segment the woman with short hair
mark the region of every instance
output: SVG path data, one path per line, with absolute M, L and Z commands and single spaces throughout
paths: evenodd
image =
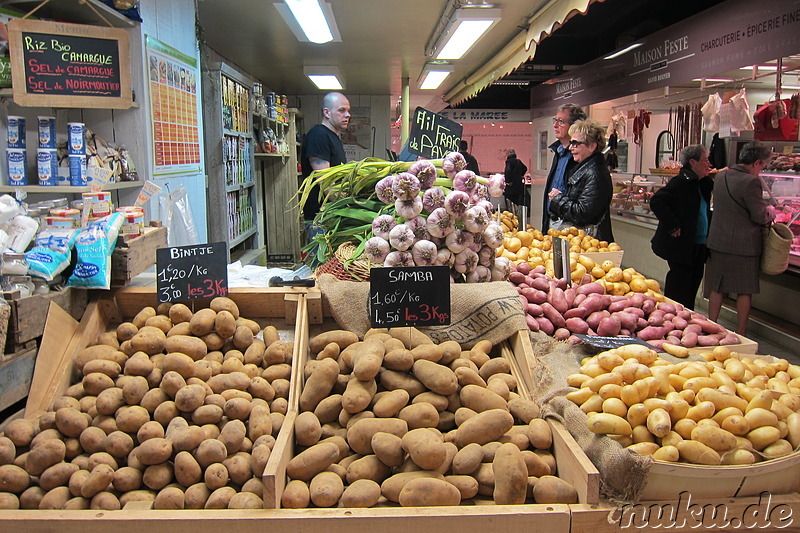
M 573 226 L 602 241 L 612 242 L 613 238 L 610 215 L 610 204 L 612 197 L 613 187 L 610 172 L 601 151 L 606 147 L 605 129 L 596 121 L 589 119 L 576 122 L 568 129 L 571 139 L 569 144 L 573 159 L 579 164 L 566 182 L 566 191 L 552 189 L 549 194 L 550 202 L 550 212 L 559 219 L 551 224 L 551 228 L 558 229 Z
M 774 218 L 774 209 L 764 201 L 762 183 L 759 174 L 771 158 L 770 149 L 763 143 L 756 141 L 743 145 L 738 157 L 738 163 L 727 170 L 721 172 L 716 176 L 713 190 L 714 208 L 707 241 L 710 254 L 706 269 L 704 288 L 704 294 L 709 300 L 709 319 L 717 321 L 725 294 L 736 293 L 737 325 L 736 334 L 745 335 L 749 317 L 752 295 L 760 292 L 759 277 L 763 240 L 763 229 L 771 224 Z

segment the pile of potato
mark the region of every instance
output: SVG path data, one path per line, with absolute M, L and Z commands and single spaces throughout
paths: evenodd
M 119 509 L 132 500 L 150 500 L 156 509 L 263 508 L 261 476 L 287 411 L 291 370 L 292 344 L 281 340 L 275 326 L 260 327 L 257 322 L 241 317 L 235 302 L 227 298 L 215 298 L 208 308 L 192 312 L 184 303 L 143 308 L 134 319 L 101 336 L 97 343 L 76 354 L 74 368 L 78 381 L 39 419 L 20 419 L 10 422 L 0 440 L 0 508 L 45 509 Z
M 679 461 L 707 465 L 744 465 L 785 456 L 794 452 L 800 443 L 800 367 L 781 359 L 770 362 L 763 359 L 748 359 L 720 345 L 706 355 L 706 361 L 686 361 L 676 364 L 658 358 L 655 352 L 642 345 L 628 345 L 604 352 L 582 361 L 581 373 L 568 376 L 568 384 L 579 388 L 566 396 L 588 414 L 588 427 L 592 432 L 607 435 L 632 451 L 652 456 L 656 460 L 672 462 Z
M 351 332 L 336 330 L 317 335 L 308 345 L 315 358 L 307 362 L 304 369 L 305 381 L 295 426 L 296 454 L 287 466 L 288 483 L 281 499 L 283 508 L 326 507 L 371 507 L 387 500 L 405 506 L 452 506 L 480 495 L 491 497 L 497 504 L 548 503 L 577 503 L 577 493 L 570 484 L 556 477 L 556 462 L 549 450 L 553 437 L 536 404 L 516 394 L 517 382 L 506 359 L 490 357 L 491 341 L 480 341 L 470 350 L 463 350 L 455 340 L 437 344 L 415 328 L 395 328 L 369 331 L 362 342 Z

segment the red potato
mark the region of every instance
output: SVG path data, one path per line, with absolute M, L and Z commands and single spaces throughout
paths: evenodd
M 582 334 L 587 334 L 589 329 L 588 324 L 580 318 L 574 317 L 566 320 L 566 327 L 571 333 Z
M 536 274 L 544 274 L 546 273 L 546 269 L 543 265 L 539 265 L 532 270 L 531 273 Z
M 705 319 L 697 318 L 693 318 L 689 323 L 699 325 L 704 333 L 710 334 L 714 334 L 718 333 L 725 332 L 725 328 L 715 323 Z
M 539 326 L 539 330 L 548 335 L 553 335 L 555 328 L 550 320 L 544 317 L 536 317 L 535 319 Z
M 578 293 L 573 301 L 573 307 L 577 307 L 586 299 L 587 295 Z
M 668 331 L 672 331 L 674 328 L 675 330 L 673 322 L 670 320 L 665 320 L 663 324 L 662 325 L 663 328 Z
M 546 302 L 548 297 L 547 293 L 544 291 L 532 289 L 536 292 L 532 295 L 533 299 L 528 301 L 532 302 L 530 303 L 542 304 Z
M 530 315 L 526 315 L 525 317 L 526 323 L 529 329 L 530 330 L 534 332 L 538 332 L 540 329 L 538 321 L 533 317 Z
M 558 340 L 566 340 L 571 336 L 571 332 L 568 329 L 564 328 L 558 328 L 554 333 L 554 337 Z
M 655 340 L 659 339 L 663 339 L 666 332 L 663 328 L 655 326 L 648 326 L 642 330 L 637 333 L 637 337 L 645 341 Z
M 729 333 L 718 343 L 723 346 L 736 344 L 740 344 L 740 340 L 738 336 L 734 333 Z
M 529 274 L 531 270 L 530 266 L 531 265 L 526 262 L 520 262 L 516 267 L 516 271 L 522 273 L 523 275 L 527 275 Z
M 596 282 L 592 282 L 584 285 L 579 286 L 577 289 L 577 294 L 582 295 L 597 294 L 601 295 L 605 294 L 605 288 L 601 284 Z
M 534 317 L 543 315 L 543 310 L 541 306 L 537 304 L 531 303 L 527 303 L 525 307 L 527 313 Z
M 684 329 L 685 334 L 686 333 L 693 333 L 696 335 L 700 335 L 703 331 L 701 325 L 689 323 Z
M 649 326 L 656 326 L 656 327 L 664 325 L 664 314 L 659 312 L 659 310 L 655 310 L 647 319 Z
M 538 290 L 547 292 L 550 290 L 550 286 L 548 282 L 545 278 L 539 277 L 541 278 L 535 278 L 529 283 L 531 287 Z
M 568 282 L 566 278 L 560 278 L 556 280 L 556 286 L 561 289 L 564 290 L 568 287 Z
M 641 307 L 643 312 L 647 315 L 649 314 L 655 309 L 656 303 L 654 299 L 648 299 L 644 301 Z
M 565 319 L 575 318 L 579 318 L 583 319 L 586 315 L 586 309 L 582 307 L 576 307 L 566 311 L 563 315 Z
M 683 331 L 678 329 L 672 329 L 674 330 L 667 332 L 667 337 L 673 337 L 679 339 L 681 339 L 683 335 Z
M 676 311 L 675 305 L 671 303 L 667 302 L 659 302 L 657 306 L 657 309 L 663 311 L 663 313 L 673 313 L 673 315 Z
M 710 346 L 717 346 L 721 339 L 719 339 L 717 335 L 699 335 L 698 338 L 698 345 L 703 347 Z
M 646 299 L 645 295 L 638 293 L 634 293 L 629 299 L 630 305 L 637 308 L 641 309 L 641 305 L 642 306 Z
M 638 318 L 637 323 L 636 329 L 637 331 L 645 328 L 649 326 L 649 324 L 646 319 L 642 318 Z
M 564 296 L 566 300 L 567 304 L 567 310 L 574 306 L 574 301 L 576 296 L 576 292 L 574 288 L 567 288 L 564 292 Z
M 613 314 L 614 313 L 619 312 L 623 310 L 627 307 L 629 302 L 626 298 L 625 300 L 618 300 L 611 303 L 608 307 L 608 311 Z
M 582 303 L 581 305 L 586 311 L 587 316 L 597 311 L 600 311 L 608 307 L 601 296 L 588 296 Z
M 516 285 L 518 285 L 525 282 L 525 275 L 522 273 L 517 271 L 513 271 L 509 273 L 509 278 L 508 278 L 510 282 Z
M 528 303 L 529 303 L 527 299 L 528 298 L 526 298 L 520 294 L 519 296 L 519 300 L 521 304 L 523 309 L 525 309 Z
M 666 321 L 670 321 L 677 316 L 673 313 L 664 313 L 664 320 Z
M 601 321 L 605 318 L 610 317 L 610 312 L 603 310 L 591 313 L 586 320 L 590 328 L 594 330 L 597 330 Z
M 555 286 L 551 291 L 549 295 L 549 301 L 552 306 L 561 314 L 567 311 L 569 308 L 565 295 L 565 291 Z
M 534 296 L 537 291 L 535 289 L 531 288 L 523 288 L 518 290 L 521 296 L 525 297 L 527 301 L 531 303 L 535 303 L 534 300 Z
M 646 341 L 649 342 L 647 343 L 658 349 L 661 349 L 662 345 L 667 342 L 666 340 L 662 339 L 658 339 L 654 340 Z
M 629 330 L 624 328 L 621 328 L 619 333 L 618 336 L 626 337 L 630 337 L 632 334 L 633 333 Z
M 698 337 L 697 332 L 691 331 L 687 328 L 684 332 L 680 342 L 681 346 L 688 348 L 692 348 L 698 345 Z
M 541 304 L 544 313 L 544 317 L 548 319 L 556 328 L 565 327 L 566 323 L 563 316 L 560 312 L 553 307 L 550 303 L 545 302 Z
M 599 324 L 596 329 L 599 336 L 606 336 L 613 337 L 618 335 L 620 331 L 621 327 L 619 319 L 612 315 L 602 319 Z
M 611 303 L 615 302 L 625 300 L 629 297 L 622 295 L 609 295 L 610 301 Z
M 677 316 L 687 321 L 687 322 L 692 318 L 691 311 L 685 309 L 676 314 L 678 315 Z
M 680 330 L 684 330 L 688 324 L 688 321 L 683 318 L 680 316 L 676 316 L 676 317 L 672 319 L 672 321 L 674 328 Z
M 671 335 L 668 334 L 666 338 L 666 342 L 677 346 L 680 345 L 680 338 L 675 336 Z
M 533 280 L 534 278 L 530 276 L 526 275 L 524 279 L 524 284 L 529 285 L 527 286 L 532 286 Z
M 633 314 L 620 311 L 622 312 L 613 313 L 612 316 L 616 317 L 619 321 L 621 325 L 621 328 L 631 331 L 635 330 L 638 322 L 638 318 Z
M 634 315 L 638 318 L 644 318 L 645 315 L 641 308 L 632 306 L 628 306 L 630 307 L 626 307 L 623 311 Z

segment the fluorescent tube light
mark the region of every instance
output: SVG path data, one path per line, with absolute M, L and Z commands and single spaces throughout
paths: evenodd
M 337 66 L 304 66 L 304 73 L 319 90 L 342 90 L 344 87 L 344 79 L 341 72 Z
M 439 87 L 454 69 L 452 65 L 444 63 L 440 64 L 433 63 L 429 63 L 424 66 L 421 74 L 419 80 L 421 90 L 429 90 L 438 89 Z
M 643 43 L 635 43 L 624 48 L 603 58 L 607 60 L 613 59 L 622 55 L 630 51 L 643 45 Z
M 758 65 L 757 68 L 761 71 L 777 71 L 777 66 L 775 65 Z M 754 66 L 744 66 L 746 67 L 741 67 L 740 70 L 752 70 L 756 67 Z
M 730 82 L 735 81 L 731 78 L 696 78 L 691 81 L 700 82 L 704 80 L 707 82 Z
M 341 41 L 330 5 L 323 0 L 284 0 L 286 3 L 274 3 L 276 8 L 287 23 L 292 31 L 301 42 L 311 42 L 320 44 L 335 41 Z
M 462 8 L 455 11 L 447 27 L 438 38 L 434 49 L 437 50 L 436 59 L 454 60 L 459 59 L 465 55 L 481 37 L 485 33 L 501 18 L 501 9 L 489 8 Z
M 783 85 L 782 84 L 781 89 L 790 90 L 800 90 L 800 85 Z

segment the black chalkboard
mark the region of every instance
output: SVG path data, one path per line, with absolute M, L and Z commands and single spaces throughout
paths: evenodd
M 421 107 L 417 107 L 412 117 L 409 137 L 407 143 L 407 150 L 413 154 L 429 159 L 441 159 L 451 152 L 458 151 L 458 144 L 461 139 L 463 128 L 460 124 Z
M 429 267 L 384 267 L 370 269 L 370 289 L 369 312 L 372 326 L 378 328 L 406 326 L 420 326 L 449 325 L 451 320 L 450 301 L 450 279 L 449 268 L 445 266 L 433 266 Z
M 213 298 L 228 295 L 227 258 L 227 244 L 223 242 L 156 249 L 157 294 L 159 302 L 171 302 Z
M 632 344 L 640 344 L 654 350 L 659 351 L 656 348 L 644 341 L 636 337 L 628 337 L 624 336 L 612 337 L 577 334 L 575 336 L 591 346 L 602 349 L 609 349 L 618 348 L 625 345 Z
M 124 30 L 83 25 L 15 19 L 9 22 L 9 47 L 12 60 L 14 94 L 15 102 L 21 105 L 50 105 L 56 107 L 94 107 L 123 108 L 131 106 L 130 68 L 128 35 Z

